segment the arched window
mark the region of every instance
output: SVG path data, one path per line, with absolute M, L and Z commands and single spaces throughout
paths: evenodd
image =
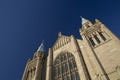
M 102 35 L 104 34 L 100 32 L 101 33 L 99 33 L 101 37 L 105 42 L 106 39 L 104 35 Z
M 80 77 L 79 76 L 77 67 L 74 56 L 70 53 L 66 52 L 68 53 L 61 53 L 56 59 L 54 63 L 54 70 L 53 68 L 54 72 L 54 77 L 53 75 L 54 79 L 55 80 L 80 80 Z

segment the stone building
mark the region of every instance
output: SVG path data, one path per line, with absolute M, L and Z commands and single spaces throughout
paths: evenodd
M 27 62 L 22 79 L 23 80 L 120 80 L 120 42 L 119 38 L 114 35 L 102 22 L 97 19 L 96 18 L 94 22 L 92 22 L 84 18 L 82 18 L 82 27 L 79 31 L 82 38 L 82 40 L 75 38 L 73 35 L 69 36 L 62 35 L 62 32 L 58 33 L 58 38 L 54 44 L 50 49 L 49 47 L 48 57 L 46 54 L 44 50 L 44 44 L 42 43 L 38 49 L 34 54 L 33 58 Z

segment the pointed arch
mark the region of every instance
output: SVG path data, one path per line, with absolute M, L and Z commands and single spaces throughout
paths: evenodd
M 76 64 L 75 58 L 73 54 L 69 52 L 64 52 L 66 53 L 60 53 L 56 58 L 54 62 L 54 69 L 53 67 L 54 72 L 53 70 L 54 75 L 53 76 L 54 80 L 60 80 L 58 79 L 63 80 L 80 80 L 79 74 L 78 71 Z

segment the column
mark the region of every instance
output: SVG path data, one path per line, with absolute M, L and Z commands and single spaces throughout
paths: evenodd
M 47 60 L 47 64 L 46 75 L 46 80 L 53 80 L 53 53 L 51 48 L 49 48 L 49 52 Z

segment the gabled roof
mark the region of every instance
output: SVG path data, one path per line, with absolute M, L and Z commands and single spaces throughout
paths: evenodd
M 70 41 L 70 37 L 63 35 L 62 35 L 61 31 L 58 35 L 58 37 L 52 48 L 55 49 L 56 49 L 63 46 L 69 42 Z

